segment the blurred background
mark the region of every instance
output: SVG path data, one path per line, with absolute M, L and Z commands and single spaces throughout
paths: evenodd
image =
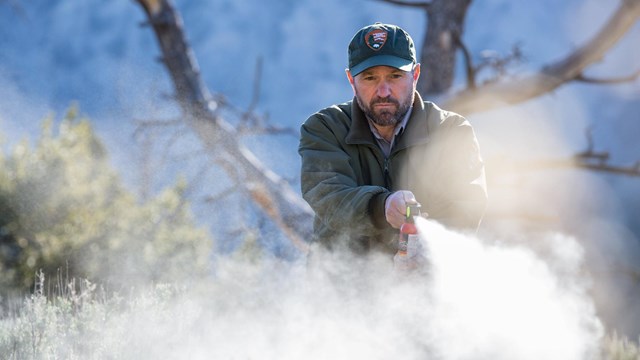
M 110 178 L 119 178 L 121 187 L 105 195 L 104 188 L 87 190 L 95 204 L 92 215 L 117 198 L 131 210 L 140 203 L 148 207 L 127 215 L 132 224 L 110 223 L 121 210 L 113 207 L 105 217 L 105 227 L 121 229 L 122 236 L 106 247 L 129 253 L 118 245 L 133 232 L 143 239 L 151 231 L 160 245 L 180 237 L 187 248 L 181 266 L 198 256 L 197 263 L 204 266 L 221 254 L 260 249 L 276 257 L 295 260 L 302 256 L 300 250 L 233 183 L 239 181 L 219 164 L 211 164 L 193 130 L 180 121 L 181 111 L 172 97 L 174 89 L 155 36 L 139 3 L 128 1 L 97 1 L 0 0 L 0 123 L 5 169 L 5 199 L 15 183 L 45 185 L 47 200 L 54 192 L 64 199 L 69 187 L 82 188 L 81 179 L 95 179 L 95 173 L 111 169 Z M 640 80 L 637 76 L 626 81 L 607 84 L 570 80 L 552 91 L 518 104 L 464 114 L 473 125 L 486 163 L 490 203 L 479 236 L 491 241 L 525 244 L 543 255 L 550 244 L 536 241 L 539 234 L 561 233 L 576 238 L 584 251 L 584 270 L 593 281 L 592 293 L 600 314 L 610 327 L 637 339 L 640 327 L 640 175 L 633 172 L 640 160 Z M 326 106 L 350 100 L 352 92 L 345 75 L 348 42 L 358 29 L 376 21 L 398 24 L 411 34 L 420 53 L 428 23 L 423 9 L 370 0 L 337 0 L 315 1 L 193 0 L 174 1 L 205 85 L 224 109 L 223 116 L 233 126 L 240 127 L 247 112 L 278 131 L 244 136 L 241 142 L 267 167 L 299 193 L 298 127 L 309 115 Z M 535 1 L 486 0 L 469 4 L 461 39 L 473 63 L 491 64 L 478 74 L 478 82 L 512 81 L 565 58 L 599 32 L 622 2 L 597 0 Z M 603 79 L 626 77 L 640 71 L 640 23 L 636 22 L 600 61 L 587 68 L 584 76 Z M 72 163 L 78 157 L 101 158 L 101 167 L 89 169 L 83 165 L 64 176 L 55 173 L 56 168 L 19 166 L 17 159 L 41 159 L 81 136 L 94 137 L 83 143 L 89 153 L 63 153 L 59 158 Z M 4 251 L 5 270 L 32 259 L 25 273 L 42 264 L 56 264 L 53 258 L 40 255 L 22 258 L 15 254 L 45 238 L 49 242 L 77 230 L 67 223 L 55 234 L 45 234 L 52 226 L 26 225 L 19 247 Z M 50 224 L 59 221 L 42 209 L 46 203 L 32 193 L 32 199 L 4 200 L 3 244 L 11 243 L 15 223 L 11 204 L 18 202 L 32 215 L 44 211 Z M 450 87 L 424 97 L 437 103 L 467 87 L 464 56 L 457 50 L 454 67 L 454 80 Z M 631 170 L 630 174 L 613 173 L 605 165 L 589 169 L 570 162 L 578 153 L 609 155 L 598 163 Z M 81 248 L 79 259 L 100 251 L 109 230 L 84 229 L 88 240 Z M 173 246 L 148 257 L 177 262 Z M 135 259 L 129 259 L 130 273 L 156 271 L 150 259 L 147 269 L 136 269 Z M 80 228 L 89 221 L 75 213 L 71 223 Z M 107 262 L 98 266 L 103 272 L 122 267 Z M 87 118 L 91 130 L 78 129 L 80 118 Z M 33 174 L 35 168 L 42 172 L 37 182 L 19 170 Z M 158 229 L 168 219 L 179 225 Z M 14 277 L 5 281 L 5 286 L 16 283 Z M 33 158 L 23 155 L 32 147 Z M 141 244 L 140 252 L 152 251 Z M 95 201 L 97 192 L 106 198 Z M 423 75 L 431 70 L 423 64 Z M 155 225 L 140 229 L 142 223 Z

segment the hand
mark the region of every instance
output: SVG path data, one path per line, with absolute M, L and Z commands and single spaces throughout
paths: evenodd
M 417 202 L 414 195 L 411 191 L 401 190 L 393 193 L 385 200 L 385 218 L 390 225 L 395 228 L 400 228 L 405 221 L 406 213 L 406 208 L 408 204 L 416 204 Z

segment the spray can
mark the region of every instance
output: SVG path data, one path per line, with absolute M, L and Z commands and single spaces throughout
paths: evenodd
M 417 266 L 416 257 L 419 256 L 420 248 L 419 236 L 415 222 L 415 217 L 420 215 L 420 209 L 421 205 L 418 203 L 407 205 L 405 221 L 400 228 L 398 240 L 398 246 L 397 251 L 394 257 L 394 266 L 397 270 L 402 271 L 412 270 Z

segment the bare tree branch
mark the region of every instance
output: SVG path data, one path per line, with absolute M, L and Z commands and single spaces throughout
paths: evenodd
M 212 203 L 210 204 L 216 203 L 231 195 L 239 190 L 239 186 L 232 186 L 222 191 L 215 195 L 207 195 L 202 197 L 202 201 L 206 203 Z
M 462 51 L 464 59 L 465 65 L 467 85 L 467 88 L 472 89 L 476 89 L 476 67 L 474 67 L 471 54 L 470 52 L 462 40 L 461 35 L 457 32 L 453 32 L 454 39 L 459 49 Z
M 496 108 L 523 102 L 554 90 L 565 83 L 576 79 L 581 75 L 585 68 L 602 59 L 606 52 L 610 50 L 636 22 L 640 16 L 640 0 L 621 0 L 621 4 L 608 21 L 592 39 L 560 61 L 544 66 L 539 72 L 513 81 L 493 83 L 473 89 L 467 90 L 451 95 L 443 97 L 440 101 L 443 107 L 467 115 L 474 112 L 490 110 Z
M 587 145 L 587 149 L 574 155 L 572 161 L 576 167 L 617 174 L 633 176 L 640 176 L 640 159 L 633 166 L 617 166 L 609 164 L 610 154 L 606 151 L 594 151 L 594 143 L 592 135 L 592 128 L 590 127 L 586 129 Z
M 515 44 L 512 48 L 511 52 L 505 55 L 501 56 L 494 51 L 483 51 L 481 54 L 482 60 L 479 64 L 475 66 L 475 70 L 476 74 L 485 69 L 493 70 L 496 74 L 493 79 L 485 80 L 484 83 L 495 82 L 507 76 L 508 68 L 511 64 L 521 62 L 524 57 L 519 44 Z
M 253 135 L 272 135 L 285 134 L 295 136 L 299 136 L 299 132 L 295 129 L 290 127 L 279 127 L 266 124 L 269 121 L 267 116 L 256 114 L 255 109 L 259 103 L 263 61 L 261 57 L 256 61 L 256 74 L 254 78 L 253 93 L 251 101 L 247 109 L 245 110 L 240 109 L 229 102 L 223 94 L 215 94 L 215 100 L 219 107 L 234 112 L 240 119 L 239 123 L 236 127 L 236 132 L 239 137 Z
M 141 119 L 137 119 L 133 121 L 138 127 L 143 129 L 149 127 L 164 127 L 182 125 L 183 123 L 182 119 L 177 118 L 173 119 L 147 119 L 145 120 Z
M 508 164 L 507 168 L 514 168 L 520 171 L 524 170 L 531 171 L 562 168 L 566 169 L 573 168 L 579 168 L 614 174 L 640 177 L 640 159 L 630 166 L 609 165 L 610 155 L 608 151 L 595 151 L 592 133 L 592 128 L 588 127 L 585 131 L 585 135 L 587 139 L 587 146 L 585 150 L 565 159 L 546 159 L 516 163 L 497 158 L 489 162 L 506 164 Z
M 253 113 L 259 102 L 260 97 L 260 93 L 262 74 L 263 62 L 262 57 L 259 57 L 256 62 L 256 73 L 254 77 L 254 83 L 253 90 L 252 99 L 247 109 L 247 113 Z
M 395 5 L 409 7 L 413 7 L 427 9 L 429 8 L 432 2 L 433 1 L 414 2 L 410 1 L 392 0 L 378 0 L 378 1 Z
M 187 123 L 200 140 L 205 150 L 215 162 L 219 153 L 225 153 L 229 160 L 243 177 L 239 179 L 239 185 L 251 194 L 261 194 L 253 196 L 255 202 L 281 229 L 295 244 L 311 235 L 312 212 L 309 206 L 291 188 L 288 183 L 264 166 L 257 157 L 241 144 L 236 130 L 220 116 L 217 110 L 219 104 L 215 102 L 201 79 L 199 69 L 192 51 L 185 38 L 180 16 L 168 0 L 136 0 L 145 11 L 159 43 L 164 62 L 173 81 L 177 99 Z
M 486 162 L 489 167 L 499 167 L 506 164 L 506 168 L 512 171 L 535 171 L 553 169 L 586 169 L 600 172 L 637 177 L 640 177 L 640 159 L 631 165 L 627 166 L 613 165 L 609 163 L 610 156 L 609 152 L 603 151 L 594 151 L 593 144 L 589 133 L 588 145 L 586 150 L 578 153 L 569 158 L 559 159 L 544 159 L 522 162 L 518 162 L 497 158 Z
M 582 74 L 581 74 L 576 77 L 576 81 L 595 84 L 618 84 L 623 83 L 632 82 L 640 78 L 640 69 L 634 73 L 630 75 L 622 77 L 614 78 L 594 78 L 588 77 Z
M 167 127 L 178 126 L 183 124 L 182 119 L 176 119 L 162 120 L 158 119 L 148 120 L 142 120 L 138 119 L 133 121 L 136 125 L 133 135 L 134 138 L 138 138 L 139 136 L 150 128 Z
M 599 153 L 593 158 L 576 155 L 570 158 L 558 159 L 541 159 L 521 162 L 491 159 L 486 160 L 488 172 L 496 176 L 496 171 L 490 170 L 502 168 L 498 173 L 502 173 L 506 168 L 506 172 L 517 172 L 549 170 L 566 169 L 582 169 L 605 173 L 635 177 L 640 177 L 640 161 L 628 166 L 613 165 L 601 159 L 599 155 L 607 153 Z
M 264 188 L 263 185 L 256 183 L 252 183 L 248 188 L 249 193 L 254 203 L 258 204 L 263 211 L 287 236 L 295 247 L 303 253 L 307 253 L 309 249 L 308 245 L 304 240 L 292 227 L 287 224 L 285 219 L 281 216 L 281 211 L 276 201 L 272 196 L 268 189 Z
M 240 126 L 237 131 L 239 136 L 256 135 L 276 135 L 281 134 L 294 136 L 298 136 L 299 134 L 297 130 L 293 128 L 287 127 L 264 126 L 260 126 L 244 127 Z
M 607 162 L 603 162 L 598 159 L 598 162 L 594 163 L 583 157 L 577 157 L 577 156 L 572 159 L 542 160 L 530 162 L 526 164 L 527 169 L 532 170 L 570 168 L 579 168 L 620 175 L 625 175 L 635 177 L 640 177 L 640 162 L 636 162 L 634 165 L 628 166 L 620 166 L 608 164 Z

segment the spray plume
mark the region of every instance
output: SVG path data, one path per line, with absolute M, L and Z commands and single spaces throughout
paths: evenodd
M 475 359 L 544 359 L 581 360 L 598 358 L 603 330 L 587 292 L 589 283 L 580 273 L 582 251 L 575 240 L 561 235 L 550 236 L 555 250 L 544 260 L 528 248 L 487 242 L 476 237 L 450 231 L 433 221 L 418 219 L 418 225 L 430 264 L 426 273 L 404 275 L 395 273 L 389 259 L 381 257 L 357 258 L 338 253 L 319 253 L 309 265 L 284 263 L 274 259 L 243 261 L 229 257 L 217 261 L 215 278 L 201 286 L 175 292 L 161 288 L 150 295 L 139 295 L 127 303 L 123 311 L 97 312 L 100 331 L 93 334 L 85 332 L 82 339 L 73 340 L 97 346 L 84 346 L 74 355 L 60 351 L 55 354 L 68 358 L 111 356 L 126 359 L 212 359 Z M 74 348 L 60 345 L 58 349 Z

